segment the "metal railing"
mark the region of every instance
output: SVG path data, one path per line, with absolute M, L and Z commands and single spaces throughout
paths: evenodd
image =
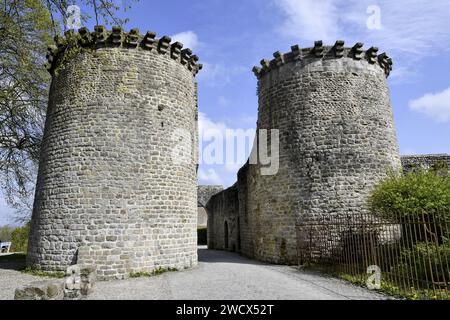
M 297 224 L 297 243 L 299 264 L 316 268 L 334 274 L 351 281 L 362 284 L 366 283 L 370 273 L 375 269 L 380 272 L 380 286 L 376 288 L 398 296 L 420 299 L 449 299 L 450 275 L 450 241 L 449 237 L 450 229 L 450 212 L 412 212 L 408 214 L 394 213 L 384 217 L 371 214 L 339 215 L 302 217 Z

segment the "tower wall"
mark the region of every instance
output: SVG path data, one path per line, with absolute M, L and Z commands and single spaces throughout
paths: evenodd
M 386 78 L 391 69 L 392 62 L 385 54 L 377 55 L 377 47 L 362 51 L 362 43 L 346 49 L 340 40 L 333 46 L 323 46 L 320 41 L 315 43 L 314 48 L 300 49 L 295 45 L 288 54 L 275 53 L 272 61 L 262 60 L 262 68 L 253 68 L 258 80 L 259 105 L 257 129 L 279 130 L 279 169 L 276 175 L 261 175 L 261 165 L 250 165 L 248 169 L 247 201 L 246 206 L 253 242 L 254 258 L 277 263 L 295 263 L 297 257 L 296 224 L 305 215 L 309 217 L 336 215 L 357 214 L 365 211 L 367 198 L 374 185 L 390 171 L 399 169 L 400 161 L 389 93 Z
M 181 50 L 181 43 L 171 44 L 170 38 L 165 36 L 158 40 L 151 31 L 142 37 L 136 29 L 126 34 L 118 27 L 110 32 L 99 26 L 92 34 L 83 28 L 76 34 L 69 32 L 65 38 L 56 38 L 57 47 L 50 47 L 48 68 L 53 75 L 41 154 L 32 221 L 27 264 L 48 271 L 65 270 L 67 266 L 79 262 L 96 263 L 100 278 L 123 278 L 133 272 L 150 271 L 158 267 L 187 268 L 197 264 L 197 180 L 196 176 L 197 138 L 197 88 L 194 76 L 201 67 L 190 50 Z M 191 142 L 191 148 L 179 148 L 176 157 L 190 160 L 186 162 L 173 162 L 173 149 L 182 140 Z

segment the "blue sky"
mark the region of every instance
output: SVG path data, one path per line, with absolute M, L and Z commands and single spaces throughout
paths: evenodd
M 366 48 L 376 46 L 380 48 L 380 53 L 386 51 L 394 61 L 393 71 L 388 80 L 390 89 L 401 154 L 450 153 L 450 1 L 446 0 L 378 0 L 204 0 L 174 1 L 142 0 L 126 13 L 132 19 L 125 29 L 138 27 L 142 33 L 148 30 L 155 31 L 158 36 L 169 35 L 190 47 L 199 57 L 205 68 L 198 74 L 200 123 L 201 129 L 216 128 L 221 131 L 228 129 L 255 129 L 257 111 L 256 80 L 251 70 L 263 58 L 271 58 L 274 51 L 288 52 L 292 44 L 298 44 L 302 47 L 311 47 L 315 40 L 323 40 L 325 44 L 334 44 L 335 40 L 343 39 L 349 47 L 356 42 L 363 42 Z M 235 182 L 238 165 L 200 165 L 198 181 L 202 184 L 221 184 L 228 186 Z M 380 29 L 368 28 L 367 22 L 374 12 L 370 9 L 375 5 L 379 9 Z M 0 197 L 0 225 L 5 223 L 11 211 Z

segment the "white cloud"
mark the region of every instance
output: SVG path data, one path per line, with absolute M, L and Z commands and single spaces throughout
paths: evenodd
M 200 184 L 223 185 L 223 181 L 222 180 L 215 170 L 211 168 L 207 169 L 208 170 L 200 169 L 198 171 L 198 179 Z
M 246 161 L 250 152 L 254 138 L 254 131 L 250 135 L 247 128 L 239 130 L 233 129 L 224 122 L 220 121 L 217 122 L 210 119 L 206 114 L 199 112 L 199 135 L 200 161 L 200 167 L 198 173 L 199 182 L 205 184 L 220 184 L 226 187 L 232 185 L 237 179 L 236 173 L 243 165 Z M 231 132 L 238 135 L 241 139 L 246 138 L 249 144 L 247 149 L 245 144 L 239 144 L 237 140 L 233 140 L 235 144 L 230 150 L 225 140 L 221 140 L 224 153 L 219 156 L 221 163 L 207 164 L 210 159 L 206 148 L 217 138 L 229 139 L 231 137 L 226 135 Z
M 338 16 L 338 12 L 335 1 L 329 0 L 324 0 L 320 1 L 312 0 L 275 0 L 275 3 L 283 10 L 286 15 L 286 20 L 282 25 L 279 31 L 286 35 L 294 38 L 299 37 L 310 40 L 316 39 L 314 40 L 322 39 L 326 41 L 332 39 L 337 28 Z
M 218 131 L 219 132 L 223 135 L 225 136 L 225 134 L 226 130 L 230 128 L 223 122 L 215 122 L 209 118 L 208 117 L 205 113 L 199 112 L 199 121 L 198 119 L 199 127 L 199 137 L 209 138 L 211 135 Z
M 412 110 L 420 112 L 435 120 L 439 122 L 445 122 L 450 121 L 450 88 L 448 88 L 442 92 L 434 93 L 429 93 L 417 99 L 409 101 L 409 106 Z
M 171 36 L 173 42 L 177 41 L 182 43 L 184 48 L 189 48 L 193 50 L 196 49 L 200 42 L 196 33 L 192 31 L 185 31 Z
M 450 34 L 450 20 L 448 16 L 450 12 L 450 0 L 437 0 L 425 2 L 418 0 L 379 0 L 375 2 L 371 0 L 272 0 L 275 4 L 284 14 L 285 20 L 277 30 L 280 34 L 292 40 L 301 41 L 312 41 L 302 46 L 311 46 L 313 40 L 322 40 L 327 44 L 333 44 L 335 40 L 341 39 L 346 41 L 348 46 L 358 41 L 365 42 L 366 47 L 374 45 L 379 47 L 381 51 L 386 51 L 394 60 L 393 78 L 408 78 L 417 71 L 417 61 L 426 57 L 439 54 L 443 51 L 449 50 Z M 381 29 L 369 29 L 366 22 L 372 13 L 367 13 L 367 8 L 374 4 L 380 7 Z
M 214 64 L 206 62 L 203 62 L 203 66 L 202 70 L 198 73 L 197 79 L 204 84 L 211 87 L 224 86 L 231 82 L 232 78 L 235 76 L 248 72 L 250 73 L 250 69 L 245 67 L 239 66 L 227 66 L 220 64 Z
M 219 96 L 218 101 L 218 105 L 222 107 L 224 107 L 228 106 L 230 102 L 229 101 L 226 97 L 222 96 Z

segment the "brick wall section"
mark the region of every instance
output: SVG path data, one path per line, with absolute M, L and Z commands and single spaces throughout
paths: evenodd
M 294 46 L 288 54 L 275 53 L 272 61 L 262 60 L 262 68 L 253 68 L 258 80 L 259 103 L 257 129 L 278 129 L 280 134 L 279 172 L 275 175 L 261 176 L 260 165 L 249 165 L 239 171 L 238 184 L 239 214 L 241 229 L 241 244 L 242 252 L 257 259 L 275 263 L 297 263 L 296 224 L 303 215 L 310 217 L 333 215 L 356 214 L 366 210 L 366 199 L 375 184 L 385 177 L 390 170 L 399 171 L 400 160 L 389 92 L 386 81 L 392 62 L 385 54 L 377 55 L 375 47 L 364 51 L 359 44 L 351 48 L 344 48 L 342 43 L 327 47 L 316 41 L 314 48 L 300 49 Z M 216 206 L 220 212 L 212 211 L 211 216 L 221 216 L 220 206 Z
M 164 53 L 163 41 L 140 37 L 137 46 L 132 46 L 127 42 L 128 34 L 122 33 L 119 45 L 113 43 L 111 32 L 106 32 L 106 44 L 100 35 L 89 35 L 88 49 L 76 54 L 62 64 L 64 46 L 54 53 L 49 69 L 53 75 L 40 161 L 27 260 L 27 264 L 48 271 L 62 271 L 79 260 L 88 263 L 96 263 L 100 279 L 125 278 L 132 272 L 149 271 L 159 267 L 187 268 L 197 264 L 197 179 L 196 175 L 197 135 L 197 89 L 194 77 L 199 68 L 194 64 L 188 65 L 172 52 L 170 46 Z M 174 129 L 183 129 L 183 139 L 192 142 L 192 150 L 182 149 L 177 156 L 187 158 L 189 163 L 176 163 L 172 161 L 172 151 L 179 141 L 172 136 Z M 75 35 L 77 40 L 81 43 L 80 35 Z

